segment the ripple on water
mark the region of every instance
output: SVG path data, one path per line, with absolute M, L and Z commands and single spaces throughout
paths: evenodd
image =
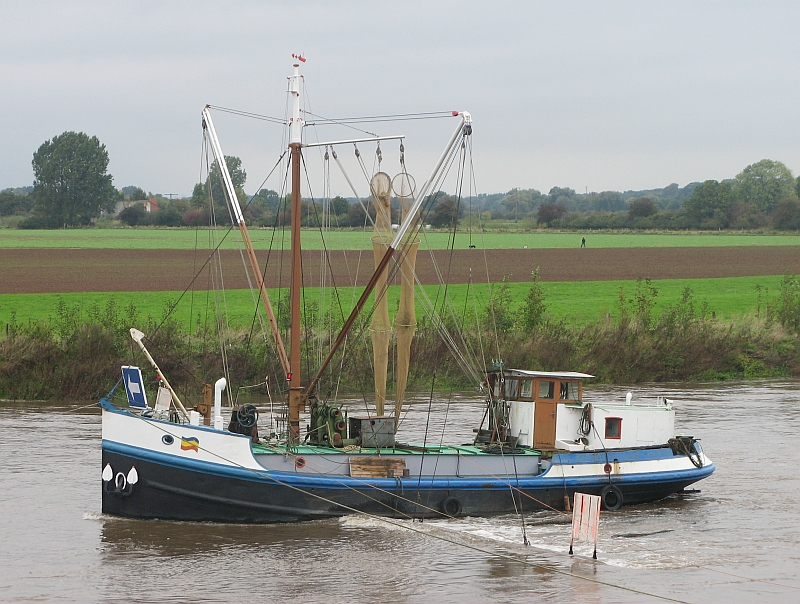
M 696 435 L 718 468 L 715 474 L 698 485 L 702 493 L 602 514 L 597 563 L 590 559 L 592 546 L 581 543 L 569 557 L 570 518 L 551 512 L 525 513 L 525 529 L 530 546 L 523 545 L 520 516 L 388 523 L 370 518 L 352 517 L 290 525 L 244 526 L 125 520 L 100 514 L 100 425 L 96 410 L 64 412 L 76 405 L 19 404 L 0 408 L 0 576 L 3 599 L 83 601 L 170 600 L 242 601 L 256 594 L 260 600 L 306 602 L 355 601 L 440 602 L 535 600 L 551 601 L 638 602 L 642 597 L 531 567 L 541 565 L 696 602 L 796 601 L 797 591 L 745 581 L 697 567 L 713 567 L 737 575 L 795 584 L 800 574 L 800 478 L 800 453 L 794 438 L 800 431 L 800 382 L 764 382 L 631 388 L 637 398 L 650 400 L 663 393 L 676 402 L 678 430 Z M 469 442 L 482 410 L 478 398 L 464 392 L 450 402 L 435 399 L 430 405 L 437 417 L 429 425 L 428 442 Z M 422 397 L 410 408 L 402 427 L 401 440 L 423 440 L 429 402 Z M 627 388 L 587 387 L 586 400 L 624 399 Z M 508 560 L 505 555 L 527 560 L 527 565 Z

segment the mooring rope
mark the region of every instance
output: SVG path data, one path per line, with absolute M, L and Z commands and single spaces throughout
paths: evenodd
M 675 602 L 682 604 L 691 604 L 690 602 L 610 582 L 564 570 L 549 565 L 531 562 L 525 558 L 511 554 L 490 550 L 418 528 L 413 524 L 408 524 L 364 511 L 333 500 L 313 492 L 284 482 L 272 476 L 267 477 L 271 480 L 280 485 L 334 506 L 362 516 L 444 542 L 487 555 L 501 558 L 527 566 L 617 589 L 666 601 Z M 198 448 L 231 465 L 250 472 L 260 477 L 264 477 L 262 473 L 247 467 L 203 447 Z M 177 435 L 171 433 L 157 424 L 148 422 L 152 426 L 177 439 Z M 131 413 L 132 417 L 138 417 L 143 421 L 147 420 Z

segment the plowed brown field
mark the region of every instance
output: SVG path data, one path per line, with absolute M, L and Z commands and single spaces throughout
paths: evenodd
M 486 265 L 492 282 L 496 282 L 507 276 L 510 281 L 528 282 L 532 270 L 538 267 L 543 281 L 600 281 L 604 280 L 700 278 L 777 275 L 788 272 L 800 273 L 800 246 L 774 247 L 619 248 L 581 249 L 456 250 L 450 259 L 447 250 L 433 253 L 440 272 L 449 276 L 449 283 L 486 282 Z M 199 271 L 208 257 L 207 253 L 179 250 L 53 249 L 0 249 L 0 293 L 48 293 L 124 291 L 159 291 L 182 290 L 188 286 L 194 274 L 199 273 L 194 285 L 195 289 L 210 288 L 208 270 Z M 364 285 L 370 276 L 373 260 L 371 252 L 332 251 L 328 257 L 335 283 L 341 286 L 352 284 Z M 248 286 L 240 254 L 236 251 L 222 251 L 221 255 L 226 288 L 244 288 Z M 266 279 L 268 287 L 288 286 L 289 255 L 273 252 L 270 256 Z M 318 286 L 321 260 L 320 252 L 308 252 L 303 254 L 303 270 L 307 286 Z M 419 252 L 417 270 L 422 284 L 437 283 L 436 268 L 429 252 Z M 268 252 L 257 252 L 262 265 L 267 261 Z

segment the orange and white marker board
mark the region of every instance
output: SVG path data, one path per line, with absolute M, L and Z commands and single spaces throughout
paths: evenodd
M 596 558 L 601 500 L 600 496 L 574 492 L 574 497 L 572 531 L 569 554 L 573 554 L 573 543 L 576 541 L 584 541 L 590 543 L 594 543 L 594 549 L 593 558 Z

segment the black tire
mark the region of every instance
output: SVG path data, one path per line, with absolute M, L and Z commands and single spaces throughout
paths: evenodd
M 601 490 L 600 495 L 603 508 L 608 511 L 615 511 L 621 508 L 623 504 L 623 494 L 619 488 L 612 484 L 608 484 Z
M 444 500 L 441 507 L 444 514 L 450 517 L 457 517 L 461 514 L 462 510 L 461 504 L 459 500 L 455 498 L 449 498 Z

